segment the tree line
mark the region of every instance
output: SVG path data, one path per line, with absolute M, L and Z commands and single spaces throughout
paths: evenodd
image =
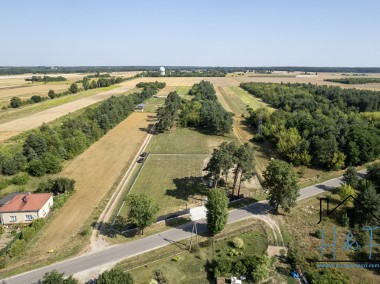
M 308 165 L 329 170 L 335 170 L 343 168 L 349 165 L 358 165 L 375 160 L 380 155 L 380 132 L 378 126 L 366 116 L 360 115 L 361 111 L 378 110 L 377 102 L 380 98 L 380 92 L 375 92 L 350 89 L 346 90 L 335 87 L 318 86 L 309 84 L 276 84 L 254 83 L 242 83 L 241 87 L 266 102 L 278 109 L 271 113 L 266 109 L 250 110 L 246 121 L 258 131 L 255 139 L 261 140 L 265 139 L 271 142 L 283 158 L 295 165 Z
M 374 83 L 378 83 L 380 82 L 380 78 L 375 78 L 357 77 L 347 77 L 349 78 L 344 78 L 328 79 L 324 79 L 324 81 L 334 82 L 338 83 L 347 84 L 363 84 Z
M 67 79 L 62 76 L 52 77 L 54 76 L 48 76 L 44 75 L 46 76 L 33 76 L 30 78 L 26 78 L 25 81 L 31 81 L 32 83 L 37 82 L 45 82 L 43 83 L 52 82 L 67 81 Z
M 232 129 L 232 114 L 226 111 L 217 100 L 216 92 L 212 84 L 206 81 L 202 81 L 199 83 L 193 85 L 188 94 L 194 98 L 191 101 L 187 100 L 182 100 L 180 96 L 175 92 L 170 93 L 167 98 L 164 105 L 158 109 L 158 129 L 161 131 L 165 131 L 171 128 L 177 120 L 182 127 L 195 127 L 200 130 L 212 134 L 219 135 L 223 135 L 230 132 Z
M 172 70 L 166 70 L 165 75 L 161 75 L 159 71 L 145 71 L 137 75 L 137 77 L 224 77 L 226 76 L 226 72 L 216 69 L 194 70 L 179 70 L 176 69 Z
M 29 133 L 22 143 L 15 143 L 4 145 L 0 148 L 0 170 L 3 175 L 12 175 L 22 171 L 26 171 L 33 176 L 40 176 L 61 171 L 62 167 L 62 161 L 76 157 L 91 145 L 128 116 L 134 109 L 136 105 L 143 102 L 158 92 L 158 89 L 148 84 L 142 91 L 125 96 L 112 97 L 100 103 L 99 105 L 86 108 L 84 112 L 76 116 L 72 116 L 63 120 L 62 124 L 53 126 L 44 124 L 39 128 Z
M 77 93 L 83 90 L 87 90 L 92 89 L 106 87 L 123 82 L 128 78 L 116 77 L 111 77 L 107 76 L 99 75 L 97 80 L 91 80 L 90 78 L 95 75 L 90 75 L 83 78 L 83 79 L 71 84 L 68 89 L 68 90 L 57 94 L 54 90 L 49 90 L 48 97 L 42 97 L 38 95 L 33 95 L 30 99 L 24 100 L 18 97 L 12 97 L 10 101 L 9 107 L 14 108 L 18 108 L 24 105 L 32 104 L 41 102 L 47 100 L 48 98 L 52 99 L 68 95 Z M 83 89 L 78 86 L 81 82 Z M 4 110 L 7 107 L 3 107 Z M 31 78 L 36 77 L 35 75 Z M 54 76 L 50 78 L 55 78 Z

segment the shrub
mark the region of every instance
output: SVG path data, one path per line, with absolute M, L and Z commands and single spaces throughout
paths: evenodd
M 69 194 L 67 193 L 63 193 L 65 194 L 60 194 L 54 197 L 54 202 L 52 207 L 53 211 L 55 209 L 61 208 L 64 205 L 67 200 L 69 196 Z
M 12 184 L 17 185 L 23 185 L 27 184 L 29 178 L 28 175 L 24 174 L 18 174 L 20 175 L 15 175 L 11 180 Z
M 169 282 L 160 269 L 156 269 L 154 272 L 154 280 L 157 282 L 155 283 L 162 284 L 169 284 Z
M 319 239 L 323 238 L 322 237 L 322 233 L 320 229 L 318 229 L 314 232 L 314 236 L 318 238 Z
M 241 238 L 235 237 L 232 241 L 234 247 L 239 249 L 243 248 L 244 244 L 243 240 Z
M 0 190 L 6 188 L 10 183 L 10 181 L 5 179 L 1 179 L 0 182 Z
M 47 153 L 43 159 L 42 161 L 47 173 L 53 174 L 56 173 L 60 172 L 62 169 L 62 164 L 61 159 L 54 155 L 50 153 Z
M 219 258 L 221 259 L 214 260 L 213 266 L 214 268 L 214 276 L 217 277 L 224 276 L 230 273 L 231 273 L 232 267 L 232 261 L 226 258 Z
M 26 245 L 26 243 L 24 239 L 18 239 L 12 244 L 9 250 L 9 254 L 12 258 L 17 256 L 22 253 L 25 249 Z
M 55 98 L 56 96 L 56 94 L 54 90 L 49 90 L 48 95 L 51 99 Z
M 45 219 L 41 218 L 37 218 L 39 219 L 34 219 L 31 224 L 31 227 L 35 229 L 36 233 L 37 232 L 43 227 L 45 223 Z
M 23 240 L 25 240 L 27 242 L 31 240 L 35 235 L 36 233 L 36 229 L 33 227 L 27 227 L 23 229 L 22 229 L 20 238 Z
M 135 283 L 130 273 L 122 271 L 121 269 L 114 268 L 109 271 L 106 271 L 99 275 L 99 276 L 96 283 L 99 284 L 111 284 L 118 283 L 129 284 L 133 284 Z
M 29 162 L 28 169 L 28 173 L 33 176 L 40 177 L 46 174 L 46 170 L 44 165 L 42 161 L 38 159 L 34 159 Z
M 0 225 L 0 236 L 4 234 L 5 232 L 5 231 L 4 227 Z
M 42 100 L 41 96 L 35 95 L 31 97 L 30 100 L 32 103 L 38 103 L 42 101 Z
M 19 108 L 22 104 L 22 100 L 20 98 L 16 97 L 12 97 L 10 102 L 10 106 L 13 108 Z
M 85 228 L 84 228 L 78 233 L 82 236 L 86 236 L 89 235 L 90 231 L 91 230 L 87 227 Z
M 207 247 L 211 246 L 213 241 L 211 240 L 213 239 L 208 239 L 204 241 L 199 244 L 203 247 Z

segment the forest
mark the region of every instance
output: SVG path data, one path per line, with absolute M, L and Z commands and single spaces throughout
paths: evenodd
M 67 117 L 61 124 L 52 126 L 44 124 L 39 128 L 29 133 L 25 139 L 15 143 L 5 144 L 0 147 L 0 170 L 2 175 L 13 175 L 21 171 L 26 171 L 33 176 L 42 176 L 46 174 L 59 173 L 62 169 L 62 161 L 71 159 L 77 156 L 133 112 L 136 105 L 143 102 L 157 93 L 158 89 L 154 83 L 150 84 L 146 84 L 143 90 L 126 96 L 124 95 L 110 98 L 93 107 L 86 108 L 84 112 L 76 116 Z
M 194 127 L 199 130 L 204 131 L 210 134 L 221 135 L 231 132 L 232 128 L 232 114 L 226 111 L 217 100 L 216 92 L 212 84 L 206 81 L 201 81 L 200 83 L 194 84 L 188 94 L 194 98 L 190 101 L 186 100 L 182 100 L 176 92 L 171 92 L 168 96 L 163 107 L 158 109 L 158 128 L 161 132 L 169 129 L 173 126 L 175 121 L 178 120 L 180 125 L 187 127 Z
M 168 69 L 170 70 L 166 70 L 166 74 L 161 76 L 159 71 L 145 71 L 135 76 L 138 77 L 225 77 L 227 73 L 220 70 L 213 69 L 197 70 L 179 70 L 173 69 L 175 70 Z
M 352 165 L 358 165 L 378 159 L 380 152 L 380 140 L 379 119 L 369 115 L 362 115 L 380 110 L 380 92 L 313 85 L 309 84 L 277 84 L 255 83 L 242 83 L 240 87 L 278 109 L 271 113 L 266 109 L 249 110 L 250 114 L 247 118 L 248 123 L 257 130 L 256 141 L 268 140 L 275 147 L 279 155 L 296 166 L 300 165 L 311 166 L 328 170 L 337 170 Z
M 360 77 L 349 77 L 347 78 L 328 79 L 324 79 L 324 81 L 334 82 L 338 83 L 347 84 L 359 84 L 376 83 L 380 83 L 380 78 L 376 78 Z

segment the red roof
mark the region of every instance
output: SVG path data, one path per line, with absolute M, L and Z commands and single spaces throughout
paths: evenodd
M 28 194 L 23 193 L 21 194 L 17 194 L 0 208 L 0 213 L 13 212 L 17 212 L 36 211 L 40 210 L 46 203 L 50 198 L 52 195 L 52 193 L 48 193 Z

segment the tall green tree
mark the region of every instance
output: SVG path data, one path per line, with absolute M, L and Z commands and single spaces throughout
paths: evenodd
M 240 193 L 240 188 L 243 176 L 244 174 L 246 179 L 250 176 L 252 176 L 253 170 L 253 148 L 247 143 L 246 143 L 242 145 L 234 152 L 234 159 L 236 166 L 234 172 L 234 179 L 232 189 L 232 196 L 235 196 L 234 195 L 238 180 L 240 177 L 238 196 Z
M 297 183 L 298 179 L 296 174 L 292 166 L 288 163 L 284 161 L 278 160 L 272 160 L 269 164 L 266 170 L 263 175 L 265 179 L 263 186 L 269 190 L 268 198 L 269 204 L 275 208 L 278 212 L 279 205 L 287 212 L 289 212 L 291 207 L 295 207 L 297 198 L 299 195 L 299 187 Z
M 227 223 L 228 213 L 228 199 L 225 193 L 222 189 L 210 189 L 207 202 L 205 206 L 207 209 L 207 226 L 209 230 L 213 236 L 221 232 Z
M 380 222 L 372 215 L 374 215 L 380 218 L 380 194 L 378 194 L 373 186 L 366 186 L 363 191 L 359 193 L 357 198 L 362 204 L 365 208 L 358 204 L 355 204 L 355 208 L 357 213 L 357 218 L 359 223 L 365 225 L 363 224 L 370 225 L 377 224 Z
M 156 219 L 156 215 L 159 211 L 159 207 L 152 201 L 154 200 L 144 193 L 140 194 L 134 194 L 128 195 L 126 199 L 128 210 L 128 221 L 131 223 L 136 224 L 142 234 L 144 233 L 144 229 L 154 223 Z
M 349 166 L 346 170 L 344 174 L 343 175 L 344 182 L 349 185 L 353 187 L 354 188 L 356 188 L 358 184 L 359 179 L 358 174 L 355 168 L 356 167 Z
M 78 92 L 79 90 L 78 85 L 75 83 L 74 83 L 70 85 L 69 90 L 70 92 L 74 94 Z
M 106 271 L 99 275 L 97 280 L 96 283 L 99 284 L 135 284 L 135 282 L 131 274 L 127 272 L 121 271 L 123 270 L 116 268 L 114 268 L 109 271 Z

